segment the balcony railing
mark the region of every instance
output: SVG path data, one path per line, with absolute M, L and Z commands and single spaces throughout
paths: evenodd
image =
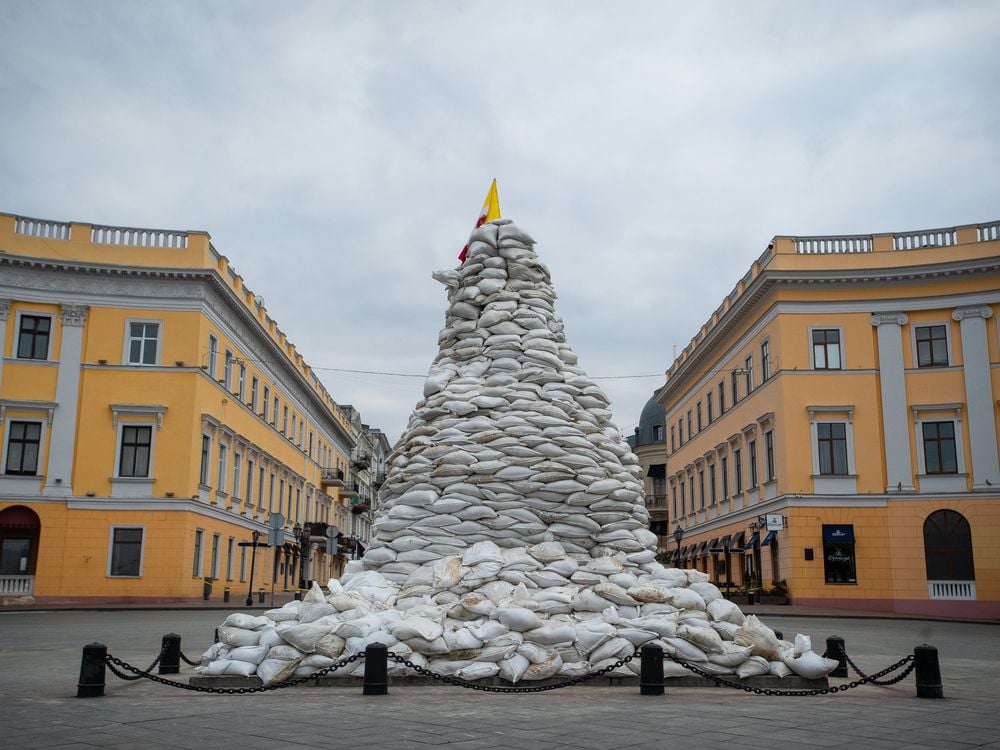
M 346 478 L 343 470 L 334 468 L 323 468 L 321 475 L 321 485 L 324 487 L 335 487 L 342 488 L 345 486 Z
M 652 493 L 654 494 L 646 494 L 646 503 L 647 507 L 667 507 L 667 494 Z
M 69 240 L 71 229 L 69 223 L 60 222 L 22 217 L 16 217 L 15 222 L 15 233 L 24 236 L 56 240 Z
M 956 232 L 955 228 L 949 228 L 894 234 L 893 239 L 894 250 L 904 250 L 951 246 L 956 244 Z
M 360 496 L 353 496 L 350 501 L 350 508 L 352 513 L 357 514 L 367 512 L 371 507 L 368 499 Z
M 359 468 L 366 468 L 370 466 L 371 458 L 369 454 L 359 451 L 354 451 L 351 456 L 351 461 L 353 465 Z
M 91 230 L 91 241 L 96 244 L 181 249 L 187 247 L 187 233 L 164 230 L 123 227 L 101 226 L 94 225 Z
M 943 600 L 976 600 L 976 587 L 974 581 L 928 581 L 928 594 L 930 599 Z
M 849 235 L 847 236 L 817 237 L 805 237 L 795 238 L 796 252 L 802 254 L 854 253 L 872 252 L 872 235 Z
M 33 594 L 34 575 L 6 575 L 0 577 L 0 595 L 17 596 L 29 596 Z
M 384 483 L 386 479 L 386 471 L 379 471 L 375 476 L 373 480 L 373 487 L 377 488 L 381 487 Z

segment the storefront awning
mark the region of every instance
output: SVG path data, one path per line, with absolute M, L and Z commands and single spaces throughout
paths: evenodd
M 707 551 L 713 554 L 719 552 L 718 542 L 719 542 L 718 538 L 714 538 L 707 543 Z
M 705 554 L 707 547 L 707 541 L 703 541 L 697 546 L 696 553 L 696 557 L 701 557 Z
M 777 532 L 776 530 L 770 530 L 761 543 L 761 546 L 767 546 L 771 544 L 776 538 Z
M 855 541 L 854 534 L 854 529 L 852 524 L 846 524 L 844 525 L 823 525 L 823 541 L 829 543 L 852 543 Z
M 746 543 L 745 548 L 752 548 L 758 544 L 760 540 L 759 532 L 754 531 L 750 538 Z

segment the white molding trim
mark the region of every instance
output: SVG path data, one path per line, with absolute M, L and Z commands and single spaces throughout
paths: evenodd
M 157 430 L 162 429 L 163 416 L 169 407 L 161 405 L 123 404 L 111 404 L 110 407 L 112 414 L 112 426 L 117 430 L 122 416 L 131 416 L 143 418 L 155 418 L 155 425 Z M 147 424 L 154 424 L 150 420 Z M 140 424 L 146 424 L 145 421 Z
M 34 412 L 44 412 L 46 416 L 45 421 L 50 424 L 52 422 L 54 411 L 58 406 L 58 402 L 11 399 L 0 399 L 0 421 L 4 420 L 7 410 Z

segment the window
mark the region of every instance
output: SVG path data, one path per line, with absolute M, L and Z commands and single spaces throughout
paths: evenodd
M 774 481 L 775 477 L 774 447 L 773 442 L 773 431 L 770 430 L 764 433 L 765 445 L 766 477 L 767 482 Z
M 227 580 L 231 581 L 233 577 L 233 568 L 235 545 L 235 540 L 232 536 L 228 538 L 227 551 L 226 576 Z
M 5 467 L 5 474 L 12 475 L 32 476 L 37 475 L 42 426 L 40 422 L 10 421 L 8 426 L 7 457 Z
M 655 442 L 663 442 L 663 433 L 664 429 L 663 425 L 653 425 L 652 430 L 652 440 Z
M 841 331 L 837 329 L 813 329 L 811 333 L 812 343 L 812 356 L 814 369 L 842 369 L 841 341 Z
M 675 518 L 679 517 L 678 512 L 678 507 L 677 486 L 672 484 L 672 500 L 673 514 Z
M 714 395 L 710 390 L 706 395 L 706 399 L 707 419 L 709 424 L 713 423 L 714 417 L 714 410 L 713 406 L 714 400 Z
M 699 508 L 704 510 L 705 504 L 705 493 L 704 470 L 700 469 L 698 472 L 699 488 Z
M 210 576 L 209 577 L 213 579 L 218 579 L 219 567 L 219 550 L 221 538 L 221 534 L 213 534 L 212 542 Z
M 728 458 L 727 455 L 720 458 L 720 466 L 722 498 L 727 500 L 729 496 Z
M 917 353 L 917 366 L 921 368 L 928 367 L 943 367 L 948 365 L 948 348 L 947 329 L 945 325 L 932 325 L 928 326 L 915 326 L 915 338 Z
M 266 471 L 264 465 L 259 468 L 258 490 L 257 494 L 258 498 L 258 504 L 262 509 L 264 495 L 265 477 Z
M 824 568 L 825 582 L 829 584 L 856 584 L 855 541 L 853 525 L 824 525 L 822 526 L 824 553 Z
M 710 464 L 709 467 L 710 502 L 711 505 L 715 505 L 717 501 L 716 469 L 715 464 Z
M 739 370 L 734 370 L 731 374 L 731 403 L 734 405 L 738 403 L 739 399 Z
M 112 577 L 141 577 L 143 527 L 112 527 L 111 531 L 109 563 L 107 576 Z
M 240 494 L 240 484 L 242 469 L 242 454 L 234 451 L 233 464 L 233 478 L 232 491 L 231 493 L 233 498 L 239 498 Z
M 955 434 L 955 425 L 953 421 L 942 421 L 940 422 L 922 422 L 922 429 L 925 470 L 927 474 L 958 474 L 958 467 Z
M 752 355 L 749 355 L 745 358 L 743 371 L 745 380 L 745 389 L 747 396 L 751 393 L 754 387 L 753 374 L 753 359 Z
M 225 354 L 223 380 L 223 384 L 227 391 L 231 391 L 232 383 L 232 372 L 234 361 L 234 356 L 231 350 L 226 350 Z
M 281 427 L 282 434 L 288 436 L 289 418 L 289 409 L 287 403 L 283 408 L 282 429 Z
M 677 427 L 679 436 L 679 444 L 683 446 L 684 442 L 683 419 L 678 419 Z
M 963 515 L 953 510 L 938 510 L 927 517 L 923 526 L 925 557 L 927 579 L 932 581 L 947 580 L 975 581 L 975 572 L 970 525 Z
M 228 446 L 220 443 L 219 448 L 217 479 L 217 491 L 221 492 L 225 492 L 226 486 L 226 473 Z
M 686 414 L 686 424 L 688 437 L 689 441 L 694 434 L 692 427 L 692 411 L 688 410 Z
M 252 410 L 256 413 L 258 402 L 258 398 L 259 380 L 257 376 L 252 376 L 251 383 L 251 398 L 250 405 Z
M 749 487 L 752 489 L 757 487 L 759 483 L 758 481 L 757 450 L 756 440 L 750 440 L 748 443 L 748 455 L 749 463 L 750 483 Z
M 696 403 L 696 419 L 697 429 L 699 432 L 703 429 L 702 414 L 702 402 L 700 401 Z
M 824 475 L 848 475 L 846 427 L 844 422 L 818 422 L 817 427 L 817 440 L 819 463 L 819 474 Z
M 686 497 L 685 482 L 682 478 L 679 483 L 680 491 L 681 504 L 681 508 L 680 517 L 686 515 Z
M 19 317 L 17 358 L 44 360 L 48 359 L 48 354 L 52 320 L 50 316 L 24 314 Z
M 118 477 L 146 478 L 149 476 L 149 472 L 152 432 L 152 426 L 123 425 L 121 429 L 121 435 Z
M 245 583 L 246 579 L 246 555 L 247 547 L 241 545 L 240 550 L 240 581 Z
M 771 364 L 769 350 L 769 340 L 764 340 L 760 346 L 762 369 L 762 382 L 766 382 L 771 376 Z
M 209 336 L 208 352 L 207 365 L 206 369 L 209 375 L 213 380 L 216 378 L 218 353 L 219 349 L 219 342 L 217 337 L 211 334 Z
M 313 433 L 311 430 L 308 435 L 308 454 L 310 458 L 312 458 L 313 452 Z M 661 429 L 662 431 L 662 426 Z
M 158 345 L 160 324 L 155 322 L 129 321 L 126 345 L 126 363 L 133 365 L 155 365 L 159 363 L 159 349 Z
M 271 471 L 270 476 L 269 487 L 269 491 L 268 512 L 270 513 L 274 512 L 275 484 L 275 473 Z M 280 511 L 280 505 L 279 507 L 279 513 Z
M 736 495 L 742 494 L 743 490 L 742 464 L 740 447 L 733 450 L 734 470 L 734 490 Z
M 253 483 L 255 478 L 254 473 L 255 463 L 253 459 L 248 458 L 247 462 L 246 483 L 246 502 L 248 506 L 252 506 L 254 493 Z
M 290 439 L 294 441 L 296 432 L 296 414 L 292 412 L 291 419 L 291 428 Z
M 726 409 L 725 394 L 725 386 L 724 381 L 720 381 L 718 385 L 719 409 L 720 415 L 725 413 Z
M 297 444 L 301 449 L 304 437 L 304 421 L 300 419 L 299 423 Z
M 279 412 L 279 397 L 276 395 L 273 400 L 273 411 L 271 421 L 271 426 L 276 426 Z
M 245 400 L 245 389 L 247 369 L 245 363 L 239 361 L 238 365 L 237 384 L 237 396 L 241 402 Z
M 301 519 L 300 512 L 301 488 L 296 488 L 295 502 L 294 511 L 294 519 L 297 521 L 303 520 Z
M 200 577 L 203 565 L 203 556 L 204 530 L 198 529 L 195 533 L 194 549 L 193 568 L 192 576 L 196 578 Z
M 676 434 L 675 427 L 671 425 L 670 432 L 670 445 L 671 451 L 676 450 Z
M 268 421 L 269 402 L 270 396 L 270 390 L 269 386 L 265 385 L 263 391 L 263 409 L 262 416 L 265 421 Z
M 209 473 L 211 446 L 211 437 L 203 434 L 202 437 L 200 475 L 200 484 L 203 486 L 208 486 L 209 478 Z
M 284 505 L 285 485 L 285 478 L 279 479 L 278 512 L 284 514 L 287 521 L 288 515 L 285 511 Z

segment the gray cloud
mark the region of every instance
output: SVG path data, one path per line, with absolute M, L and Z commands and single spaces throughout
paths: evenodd
M 658 373 L 670 366 L 672 346 L 683 347 L 774 234 L 852 233 L 943 226 L 997 218 L 1000 108 L 993 93 L 1000 76 L 1000 8 L 994 3 L 624 3 L 325 2 L 321 3 L 41 2 L 0 5 L 0 211 L 128 225 L 207 229 L 313 366 L 423 373 L 435 354 L 445 297 L 429 271 L 454 264 L 491 178 L 498 177 L 503 211 L 535 236 L 552 273 L 571 344 L 592 375 Z M 420 380 L 319 371 L 335 399 L 358 406 L 367 422 L 397 436 L 421 390 Z M 620 427 L 629 432 L 659 379 L 605 381 Z

